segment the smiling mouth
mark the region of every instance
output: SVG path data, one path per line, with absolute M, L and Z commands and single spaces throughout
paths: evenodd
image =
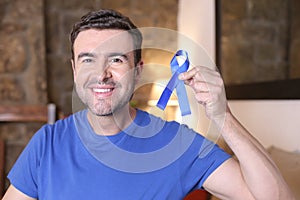
M 113 94 L 113 93 L 117 86 L 118 87 L 116 83 L 111 81 L 102 82 L 98 83 L 100 82 L 91 81 L 87 86 L 86 88 L 90 90 L 97 99 L 99 99 L 110 98 Z
M 92 91 L 96 93 L 108 93 L 113 91 L 113 88 L 93 88 Z
M 100 86 L 101 87 L 97 86 L 93 87 L 90 88 L 92 92 L 97 99 L 104 99 L 112 97 L 114 89 L 115 89 L 115 87 L 109 86 L 102 86 L 104 85 Z

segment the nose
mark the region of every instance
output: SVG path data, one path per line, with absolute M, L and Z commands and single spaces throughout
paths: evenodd
M 98 80 L 98 82 L 104 82 L 109 79 L 112 78 L 112 73 L 110 67 L 107 66 L 102 70 L 101 71 L 97 78 Z

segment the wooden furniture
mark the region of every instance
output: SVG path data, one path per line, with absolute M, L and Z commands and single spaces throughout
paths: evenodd
M 54 123 L 55 119 L 55 105 L 53 104 L 50 104 L 46 105 L 0 105 L 0 122 L 41 122 Z
M 55 105 L 53 104 L 50 104 L 46 105 L 0 105 L 0 122 L 22 122 L 26 123 L 29 122 L 38 122 L 47 123 L 51 124 L 55 122 L 56 118 L 56 112 Z M 5 143 L 4 139 L 0 137 L 0 199 L 4 193 L 5 187 Z

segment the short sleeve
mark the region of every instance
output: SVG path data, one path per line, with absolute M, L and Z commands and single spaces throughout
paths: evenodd
M 184 154 L 180 166 L 182 175 L 183 191 L 189 192 L 194 189 L 202 189 L 202 185 L 209 176 L 212 173 L 224 162 L 231 157 L 231 156 L 222 149 L 215 143 L 205 138 L 201 135 L 189 129 L 185 134 L 196 134 L 193 142 L 189 148 Z
M 43 147 L 45 128 L 43 127 L 34 135 L 23 151 L 18 158 L 8 175 L 8 179 L 9 179 L 11 184 L 20 191 L 29 196 L 33 198 L 38 198 L 38 187 L 37 189 L 38 181 L 38 174 L 40 161 L 43 151 Z

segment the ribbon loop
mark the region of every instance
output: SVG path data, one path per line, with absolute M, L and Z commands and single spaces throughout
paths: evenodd
M 191 114 L 187 95 L 185 87 L 183 81 L 178 79 L 179 74 L 188 70 L 189 66 L 189 61 L 187 52 L 182 50 L 178 50 L 170 62 L 172 74 L 173 74 L 170 80 L 164 90 L 156 106 L 163 110 L 164 110 L 167 104 L 174 89 L 176 88 L 176 92 L 178 97 L 178 100 L 182 116 L 186 115 Z M 182 64 L 177 63 L 179 60 Z

